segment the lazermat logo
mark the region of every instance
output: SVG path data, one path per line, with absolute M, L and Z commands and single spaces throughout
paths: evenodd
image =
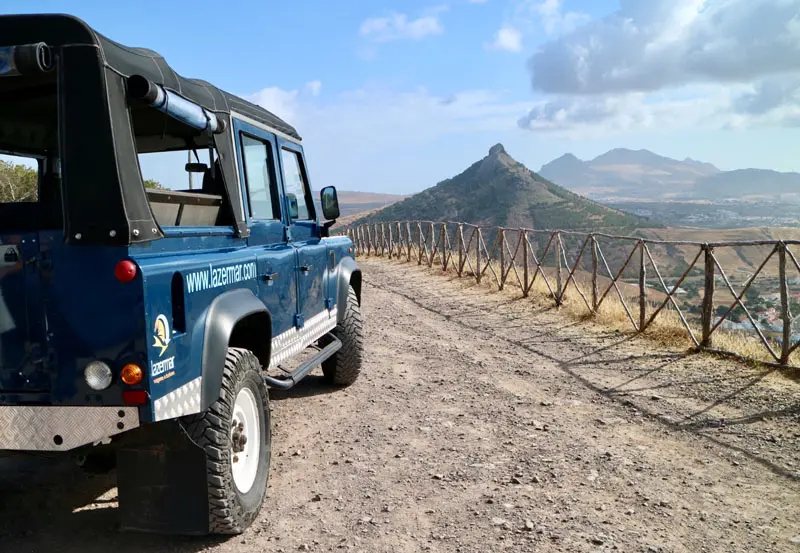
M 154 329 L 154 341 L 153 346 L 159 349 L 159 357 L 163 356 L 164 353 L 168 347 L 170 342 L 169 329 L 169 324 L 165 315 L 159 314 L 156 319 Z
M 249 280 L 255 279 L 257 274 L 257 267 L 255 261 L 251 261 L 227 266 L 215 267 L 211 265 L 207 268 L 187 274 L 186 278 L 187 290 L 189 294 L 193 293 L 226 286 Z

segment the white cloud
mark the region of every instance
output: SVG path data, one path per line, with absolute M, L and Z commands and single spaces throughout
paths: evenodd
M 301 115 L 298 110 L 303 102 L 310 98 L 319 96 L 322 85 L 321 81 L 317 80 L 306 83 L 301 91 L 296 89 L 290 91 L 277 87 L 271 87 L 265 88 L 254 94 L 244 97 L 248 100 L 264 107 L 279 117 L 287 121 L 291 121 L 296 119 Z
M 483 45 L 486 50 L 502 50 L 512 52 L 520 52 L 522 48 L 522 41 L 525 36 L 537 37 L 548 36 L 555 36 L 573 31 L 577 27 L 589 20 L 589 16 L 579 12 L 571 12 L 562 13 L 561 0 L 514 0 L 510 14 L 506 21 L 496 33 L 491 43 Z
M 800 55 L 800 4 L 793 0 L 622 0 L 620 10 L 607 17 L 587 23 L 542 45 L 528 62 L 534 90 L 545 93 L 545 98 L 518 122 L 520 127 L 540 132 L 557 132 L 579 137 L 599 132 L 624 132 L 638 130 L 786 127 L 800 127 L 800 68 L 796 61 Z M 559 0 L 546 0 L 537 5 L 544 20 L 559 10 Z
M 303 138 L 313 173 L 323 179 L 314 181 L 339 186 L 342 190 L 391 189 L 408 191 L 410 187 L 427 186 L 463 167 L 450 165 L 424 153 L 423 149 L 432 144 L 448 150 L 448 155 L 452 156 L 456 144 L 470 137 L 486 142 L 486 148 L 510 133 L 523 133 L 515 126 L 519 115 L 533 108 L 533 102 L 512 100 L 506 92 L 486 90 L 466 90 L 447 95 L 434 94 L 423 87 L 401 91 L 381 85 L 370 85 L 337 94 L 316 97 L 273 87 L 243 97 L 273 111 L 287 113 L 287 121 L 295 127 Z M 409 174 L 408 167 L 413 163 L 416 169 Z M 475 160 L 465 159 L 464 164 Z
M 325 103 L 314 96 L 301 94 L 297 90 L 287 91 L 273 86 L 243 97 L 284 118 L 303 132 L 312 134 L 319 139 L 359 142 L 362 147 L 376 147 L 398 139 L 410 139 L 476 130 L 496 131 L 513 129 L 520 114 L 534 107 L 532 102 L 509 101 L 503 92 L 484 90 L 467 90 L 444 96 L 431 94 L 425 87 L 400 92 L 377 84 L 342 92 Z
M 800 4 L 795 0 L 622 0 L 620 10 L 605 18 L 591 22 L 544 45 L 529 59 L 533 88 L 548 93 L 595 94 L 634 91 L 649 91 L 691 83 L 714 82 L 748 82 L 767 75 L 798 70 L 797 61 L 800 55 Z M 548 0 L 545 4 L 558 3 Z
M 520 52 L 522 49 L 522 34 L 513 27 L 505 26 L 498 30 L 492 43 L 484 46 L 488 50 L 502 50 L 510 52 Z
M 569 12 L 562 12 L 562 0 L 544 0 L 540 1 L 524 0 L 518 8 L 518 16 L 533 16 L 543 28 L 547 35 L 558 35 L 572 32 L 581 25 L 589 21 L 589 16 L 581 12 L 567 11 Z
M 444 31 L 437 14 L 447 10 L 446 6 L 436 6 L 427 10 L 426 14 L 411 20 L 406 14 L 393 12 L 386 16 L 369 18 L 362 23 L 359 30 L 359 34 L 366 39 L 379 43 L 400 40 L 419 40 L 428 36 L 442 34 Z
M 279 117 L 285 120 L 290 121 L 296 118 L 296 111 L 298 90 L 287 91 L 277 87 L 268 87 L 246 98 L 250 101 L 264 107 Z
M 657 95 L 641 93 L 631 93 L 616 95 L 558 97 L 541 102 L 519 121 L 520 127 L 539 132 L 554 132 L 572 136 L 588 136 L 598 133 L 617 133 L 645 129 L 661 131 L 691 127 L 718 127 L 724 125 L 725 111 L 734 101 L 736 93 L 725 87 L 706 87 L 706 89 L 685 90 L 680 93 Z
M 322 84 L 320 80 L 316 80 L 310 82 L 306 84 L 306 90 L 313 96 L 319 96 L 321 90 Z
M 658 133 L 691 129 L 735 129 L 739 130 L 786 127 L 800 128 L 800 78 L 792 79 L 775 78 L 752 84 L 724 85 L 693 85 L 656 93 L 634 92 L 620 94 L 559 96 L 540 102 L 517 123 L 522 128 L 538 132 L 549 132 L 575 138 L 582 138 L 644 130 Z

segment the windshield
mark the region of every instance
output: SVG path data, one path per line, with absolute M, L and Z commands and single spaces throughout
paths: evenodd
M 0 77 L 0 232 L 8 232 L 54 228 L 61 228 L 60 185 L 58 177 L 58 107 L 56 82 L 54 74 L 21 75 Z

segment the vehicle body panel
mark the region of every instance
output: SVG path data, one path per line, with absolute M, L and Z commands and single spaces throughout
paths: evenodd
M 126 53 L 76 19 L 58 16 L 0 17 L 0 31 L 20 24 L 24 29 L 0 35 L 3 40 L 37 40 L 36 25 L 64 25 L 63 32 L 42 32 L 58 49 L 58 147 L 46 155 L 58 160 L 63 220 L 59 229 L 0 231 L 0 429 L 0 448 L 64 450 L 143 425 L 199 412 L 220 394 L 218 380 L 224 362 L 218 357 L 241 324 L 255 320 L 261 324 L 246 336 L 261 348 L 264 370 L 285 363 L 334 328 L 343 315 L 351 278 L 361 282 L 351 241 L 345 236 L 326 237 L 313 198 L 307 163 L 296 131 L 262 109 L 238 99 L 236 106 L 251 115 L 240 115 L 229 107 L 230 95 L 169 73 L 163 58 L 147 58 L 158 67 L 137 67 L 142 55 Z M 228 130 L 209 139 L 219 158 L 228 207 L 233 213 L 231 225 L 176 227 L 158 225 L 137 162 L 138 149 L 123 75 L 135 70 L 150 76 L 169 75 L 171 91 L 185 86 L 187 98 L 214 109 Z M 252 216 L 239 133 L 253 134 L 270 147 L 277 206 L 274 218 Z M 309 213 L 307 221 L 291 217 L 283 157 L 284 149 L 298 155 Z M 65 420 L 80 420 L 82 413 L 89 425 L 94 415 L 103 432 L 71 433 L 62 442 L 22 435 L 17 430 L 39 425 L 46 433 L 65 432 Z M 107 363 L 113 374 L 112 384 L 102 391 L 91 390 L 84 378 L 85 367 L 95 359 Z M 140 365 L 145 375 L 139 384 L 124 385 L 119 374 L 126 364 Z M 124 282 L 115 275 L 118 263 L 130 260 L 136 267 L 134 279 Z M 125 392 L 145 392 L 144 404 L 127 403 Z M 19 206 L 19 220 L 28 219 L 28 206 Z M 80 131 L 84 135 L 79 142 L 69 140 Z M 106 48 L 114 54 L 101 64 Z M 88 149 L 89 139 L 101 145 Z

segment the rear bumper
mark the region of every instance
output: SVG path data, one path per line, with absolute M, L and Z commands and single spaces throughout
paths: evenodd
M 65 451 L 96 442 L 117 434 L 136 428 L 140 425 L 137 408 L 124 407 L 36 406 L 0 406 L 0 450 L 29 451 Z

